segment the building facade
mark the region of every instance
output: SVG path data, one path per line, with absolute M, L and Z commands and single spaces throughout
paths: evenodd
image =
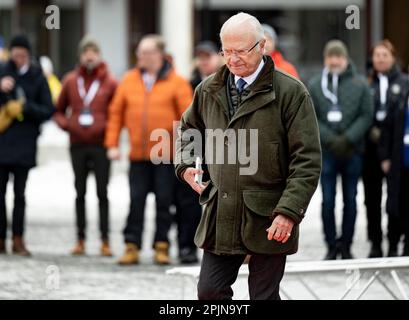
M 6 45 L 13 33 L 23 32 L 27 34 L 34 45 L 35 56 L 48 55 L 53 60 L 57 74 L 61 76 L 74 67 L 77 60 L 77 44 L 83 35 L 88 34 L 100 41 L 104 57 L 114 73 L 119 77 L 135 63 L 134 50 L 142 35 L 149 33 L 160 33 L 166 38 L 169 54 L 173 55 L 175 66 L 181 74 L 188 76 L 191 70 L 194 44 L 202 40 L 212 40 L 219 44 L 218 35 L 220 27 L 227 18 L 238 11 L 245 11 L 257 16 L 262 23 L 268 23 L 275 28 L 279 36 L 279 47 L 287 59 L 294 63 L 298 69 L 302 79 L 306 79 L 321 68 L 323 47 L 326 41 L 335 38 L 343 40 L 349 47 L 351 56 L 362 73 L 365 69 L 370 49 L 375 42 L 385 37 L 390 38 L 397 48 L 402 66 L 405 70 L 409 64 L 409 29 L 404 27 L 405 19 L 409 14 L 409 2 L 402 0 L 387 1 L 381 0 L 336 0 L 329 1 L 321 0 L 173 0 L 134 1 L 129 0 L 0 0 L 0 36 L 4 36 Z M 51 30 L 45 29 L 45 9 L 49 4 L 58 6 L 60 14 L 60 30 Z M 345 10 L 351 3 L 359 7 L 359 28 L 350 30 L 346 28 L 345 22 L 348 16 Z

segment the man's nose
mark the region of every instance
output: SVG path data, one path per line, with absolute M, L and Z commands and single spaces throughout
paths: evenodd
M 235 53 L 233 54 L 232 54 L 230 58 L 230 62 L 234 64 L 239 62 L 240 59 L 239 59 Z

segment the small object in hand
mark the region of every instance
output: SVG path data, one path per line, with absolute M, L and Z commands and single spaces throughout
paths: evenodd
M 195 183 L 202 185 L 202 174 L 200 174 L 196 173 L 194 179 Z M 195 169 L 200 170 L 202 170 L 201 164 L 202 164 L 201 158 L 199 157 L 196 158 Z

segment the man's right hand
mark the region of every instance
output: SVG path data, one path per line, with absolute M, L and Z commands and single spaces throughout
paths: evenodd
M 117 147 L 113 148 L 109 148 L 107 152 L 107 156 L 109 160 L 119 160 L 120 158 L 120 153 L 119 148 L 115 148 Z
M 3 77 L 0 81 L 0 90 L 6 93 L 7 93 L 11 92 L 14 88 L 15 84 L 15 82 L 13 78 L 9 76 L 5 76 L 7 77 Z
M 184 171 L 183 176 L 183 178 L 191 187 L 194 190 L 200 195 L 207 186 L 209 182 L 207 182 L 203 184 L 199 184 L 194 181 L 195 174 L 203 174 L 203 170 L 199 170 L 194 168 L 188 168 Z

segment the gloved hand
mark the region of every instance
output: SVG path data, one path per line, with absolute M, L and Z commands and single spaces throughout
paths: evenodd
M 329 150 L 339 157 L 344 157 L 348 158 L 352 156 L 355 150 L 353 145 L 348 139 L 345 135 L 342 134 L 337 136 L 329 143 Z
M 11 124 L 13 120 L 8 113 L 6 109 L 5 104 L 4 106 L 0 106 L 0 133 L 4 132 Z
M 23 100 L 9 100 L 5 106 L 7 112 L 11 118 L 18 118 L 22 115 L 23 107 Z
M 371 128 L 369 135 L 370 140 L 374 143 L 377 144 L 379 141 L 381 134 L 381 130 L 377 127 L 375 126 Z

